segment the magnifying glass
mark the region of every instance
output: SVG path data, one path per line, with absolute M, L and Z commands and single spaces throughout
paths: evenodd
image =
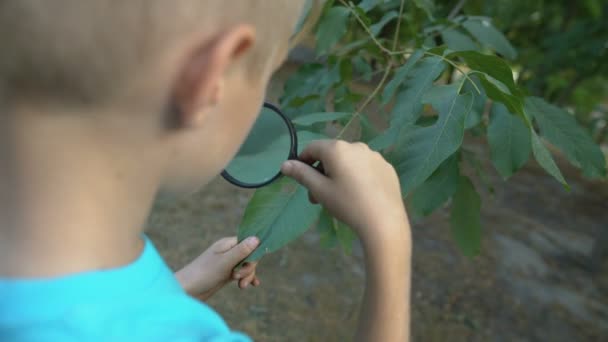
M 236 155 L 222 173 L 223 178 L 234 185 L 245 188 L 259 188 L 271 183 L 281 176 L 280 168 L 285 161 L 291 159 L 297 159 L 297 136 L 295 128 L 287 116 L 277 107 L 269 103 L 264 103 L 262 109 L 247 138 Z

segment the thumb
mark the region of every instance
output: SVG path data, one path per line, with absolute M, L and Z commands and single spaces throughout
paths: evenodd
M 226 256 L 228 256 L 231 263 L 236 264 L 238 263 L 247 257 L 257 248 L 261 241 L 255 236 L 251 236 L 242 241 L 231 249 L 226 252 Z
M 282 173 L 287 176 L 292 178 L 308 189 L 311 194 L 315 199 L 319 199 L 321 193 L 327 189 L 328 183 L 327 177 L 309 165 L 300 161 L 294 160 L 284 162 L 281 168 Z

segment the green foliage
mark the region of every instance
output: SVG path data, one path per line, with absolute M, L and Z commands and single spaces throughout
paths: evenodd
M 292 180 L 287 178 L 282 178 L 264 189 L 255 193 L 246 210 L 238 232 L 239 241 L 249 236 L 256 236 L 262 241 L 260 245 L 245 261 L 256 261 L 264 255 L 275 251 L 303 233 L 315 222 L 322 208 L 312 205 L 308 200 L 307 191 Z
M 578 125 L 576 121 L 572 115 L 562 109 L 552 105 L 540 98 L 532 97 L 526 99 L 526 110 L 535 120 L 538 124 L 541 134 L 551 143 L 562 151 L 572 164 L 582 169 L 583 173 L 589 177 L 602 177 L 606 176 L 606 163 L 605 158 L 601 150 L 592 140 L 588 133 Z
M 312 139 L 326 136 L 368 142 L 372 148 L 382 153 L 394 166 L 400 177 L 403 195 L 415 215 L 427 215 L 450 202 L 453 239 L 465 255 L 475 255 L 481 249 L 481 199 L 473 183 L 491 188 L 480 162 L 485 156 L 463 149 L 462 144 L 467 134 L 487 139 L 493 166 L 505 180 L 527 163 L 531 153 L 548 174 L 568 186 L 545 143 L 545 139 L 563 153 L 568 160 L 590 177 L 606 177 L 606 160 L 586 130 L 580 127 L 574 115 L 537 97 L 526 97 L 534 90 L 529 81 L 520 82 L 522 75 L 520 61 L 530 57 L 528 44 L 520 54 L 489 17 L 451 14 L 453 4 L 429 0 L 406 2 L 398 0 L 366 0 L 351 2 L 340 0 L 327 2 L 316 30 L 318 62 L 303 64 L 285 84 L 281 105 L 298 126 L 308 131 L 299 133 L 302 146 Z M 239 233 L 240 239 L 253 233 L 262 239 L 262 245 L 252 259 L 277 249 L 298 236 L 316 222 L 323 244 L 329 246 L 340 244 L 348 250 L 354 236 L 351 230 L 324 211 L 308 202 L 305 189 L 287 180 L 283 180 L 257 191 L 247 209 Z M 353 84 L 371 80 L 372 90 L 362 94 Z M 485 3 L 472 14 L 486 14 L 497 6 Z M 468 15 L 481 0 L 470 0 L 464 10 Z M 593 3 L 588 10 L 594 13 L 602 13 L 604 7 Z M 370 115 L 368 105 L 373 102 L 379 107 Z
M 300 126 L 310 126 L 316 123 L 332 121 L 340 119 L 347 117 L 352 116 L 352 113 L 339 112 L 335 113 L 330 113 L 325 112 L 321 113 L 313 113 L 300 116 L 293 120 L 293 123 Z
M 481 44 L 492 49 L 506 58 L 513 59 L 517 57 L 517 53 L 515 49 L 502 33 L 491 24 L 489 20 L 485 19 L 468 19 L 462 23 L 462 26 Z
M 439 166 L 443 162 L 460 148 L 464 135 L 466 117 L 471 110 L 473 101 L 473 95 L 469 93 L 462 95 L 458 93 L 458 84 L 435 87 L 426 100 L 439 112 L 439 118 L 433 125 L 426 127 L 413 127 L 403 134 L 395 149 L 394 155 L 390 158 L 400 177 L 402 191 L 405 195 L 424 182 Z
M 422 184 L 414 191 L 410 204 L 410 208 L 416 216 L 425 216 L 430 214 L 435 210 L 439 208 L 453 196 L 458 186 L 460 175 L 457 155 L 453 155 L 441 164 L 437 170 Z
M 467 256 L 473 256 L 479 253 L 481 246 L 481 226 L 480 217 L 481 199 L 470 180 L 466 177 L 460 177 L 456 191 L 453 198 L 453 204 L 451 210 L 451 217 L 450 221 L 452 229 L 453 236 L 462 253 Z
M 352 244 L 355 239 L 356 241 L 356 236 L 352 230 L 346 225 L 330 215 L 324 208 L 320 215 L 317 227 L 320 235 L 321 245 L 328 248 L 333 248 L 339 243 L 346 252 L 350 254 L 352 250 Z
M 523 166 L 528 161 L 531 150 L 531 135 L 530 130 L 520 118 L 509 113 L 506 107 L 497 103 L 493 105 L 490 122 L 488 129 L 488 140 L 490 147 L 491 158 L 494 165 L 503 178 L 507 179 Z
M 608 112 L 601 104 L 608 96 L 608 49 L 606 45 L 608 34 L 608 2 L 604 0 L 586 0 L 580 1 L 558 0 L 545 1 L 541 0 L 468 0 L 463 10 L 466 14 L 479 14 L 494 18 L 493 22 L 501 31 L 506 32 L 509 39 L 520 50 L 514 61 L 514 66 L 519 72 L 519 83 L 527 89 L 532 95 L 544 98 L 563 107 L 571 108 L 579 122 L 583 123 L 597 142 L 606 141 L 608 137 L 608 129 L 604 128 L 608 122 Z M 454 5 L 450 0 L 437 1 L 446 8 Z
M 350 11 L 344 7 L 339 6 L 335 7 L 331 7 L 324 15 L 321 20 L 316 34 L 317 42 L 317 54 L 323 54 L 328 52 L 331 47 L 335 45 L 346 32 Z

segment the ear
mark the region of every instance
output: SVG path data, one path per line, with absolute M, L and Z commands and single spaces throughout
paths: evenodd
M 255 37 L 255 29 L 249 25 L 238 25 L 215 35 L 195 46 L 192 52 L 184 61 L 173 88 L 173 105 L 177 108 L 168 115 L 177 116 L 170 119 L 182 127 L 190 127 L 195 126 L 202 122 L 209 108 L 215 106 L 219 101 L 222 95 L 222 87 L 224 78 L 229 68 L 246 52 L 252 47 Z

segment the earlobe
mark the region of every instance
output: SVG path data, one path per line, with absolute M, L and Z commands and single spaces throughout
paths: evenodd
M 221 103 L 225 78 L 228 72 L 244 54 L 250 50 L 254 42 L 255 36 L 255 31 L 251 25 L 239 25 L 196 41 L 184 58 L 174 85 L 172 98 L 178 117 L 171 119 L 183 127 L 199 126 L 204 120 L 209 109 Z

